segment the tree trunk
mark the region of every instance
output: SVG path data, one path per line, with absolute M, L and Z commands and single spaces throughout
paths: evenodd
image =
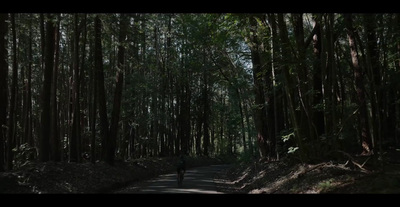
M 5 142 L 4 137 L 6 137 L 6 130 L 5 126 L 7 125 L 7 116 L 8 94 L 8 72 L 7 55 L 8 57 L 7 50 L 7 39 L 6 39 L 8 28 L 7 22 L 8 18 L 8 13 L 0 13 L 0 172 L 5 171 L 5 148 L 4 144 Z
M 32 64 L 33 60 L 32 47 L 32 37 L 33 33 L 32 22 L 31 17 L 32 19 L 32 13 L 30 16 L 29 28 L 29 32 L 28 61 L 27 77 L 25 78 L 27 79 L 26 86 L 26 100 L 25 102 L 27 106 L 26 107 L 26 114 L 24 114 L 25 118 L 24 117 L 25 122 L 24 127 L 25 125 L 24 134 L 25 142 L 29 144 L 30 148 L 34 146 L 33 140 L 32 127 L 32 83 L 31 85 L 32 77 Z M 33 153 L 30 155 L 32 156 L 35 154 Z M 29 157 L 32 158 L 34 157 Z
M 16 129 L 16 114 L 17 108 L 16 97 L 18 92 L 17 85 L 18 72 L 17 53 L 16 33 L 15 18 L 15 14 L 11 12 L 11 18 L 12 40 L 12 52 L 13 50 L 12 59 L 12 80 L 10 94 L 11 95 L 10 100 L 10 105 L 8 125 L 7 146 L 6 145 L 7 154 L 6 158 L 7 162 L 7 168 L 8 170 L 12 170 L 13 164 L 13 153 L 12 149 L 15 147 Z
M 242 136 L 243 148 L 244 152 L 246 152 L 248 151 L 247 146 L 245 133 L 244 118 L 245 118 L 244 115 L 243 111 L 242 102 L 243 102 L 241 96 L 239 89 L 240 88 L 235 88 L 235 90 L 238 96 L 238 103 L 240 115 L 240 119 L 241 129 Z
M 337 113 L 337 79 L 337 70 L 335 58 L 335 53 L 334 46 L 335 48 L 334 26 L 334 14 L 328 14 L 325 19 L 326 35 L 325 35 L 327 40 L 325 45 L 322 47 L 326 48 L 327 60 L 323 61 L 326 65 L 324 75 L 326 79 L 324 83 L 324 93 L 326 106 L 325 109 L 325 123 L 326 135 L 332 148 L 336 150 L 338 142 L 336 134 L 336 127 L 338 122 Z
M 78 24 L 79 21 L 78 14 L 74 14 L 74 33 L 73 44 L 74 42 L 73 49 L 73 87 L 72 85 L 73 91 L 72 93 L 73 101 L 72 126 L 71 136 L 70 141 L 70 152 L 69 157 L 70 155 L 69 162 L 80 162 L 80 158 L 79 145 L 81 135 L 80 128 L 80 83 L 79 52 L 79 46 L 80 32 Z
M 318 137 L 325 133 L 323 106 L 322 74 L 321 73 L 322 70 L 321 55 L 322 36 L 320 22 L 314 13 L 314 27 L 316 31 L 315 35 L 313 37 L 313 52 L 315 57 L 313 65 L 313 95 L 314 93 L 313 100 L 313 105 L 315 109 L 312 116 L 314 125 L 316 126 L 317 136 Z
M 311 114 L 309 97 L 308 93 L 309 87 L 307 83 L 310 82 L 308 78 L 308 74 L 306 62 L 306 49 L 304 40 L 303 17 L 303 13 L 293 14 L 291 15 L 293 23 L 294 29 L 294 33 L 296 41 L 297 51 L 296 55 L 297 69 L 298 97 L 299 97 L 301 116 L 301 129 L 304 129 L 305 136 L 311 141 L 311 148 L 313 148 L 312 152 L 315 152 L 314 146 L 316 138 L 316 130 L 312 120 Z
M 126 16 L 123 14 L 121 14 L 120 21 L 120 27 L 118 53 L 118 61 L 116 79 L 116 85 L 114 97 L 113 108 L 111 119 L 110 134 L 108 144 L 109 142 L 108 149 L 108 157 L 106 161 L 111 165 L 115 164 L 114 163 L 117 137 L 119 120 L 121 104 L 122 90 L 124 75 L 124 71 L 125 65 L 124 60 L 125 46 L 124 46 L 127 33 L 127 28 L 128 24 Z
M 82 34 L 80 48 L 80 61 L 79 72 L 80 70 L 79 79 L 80 91 L 79 96 L 82 101 L 79 106 L 80 110 L 80 118 L 78 126 L 79 137 L 78 142 L 78 156 L 81 161 L 88 152 L 89 140 L 87 135 L 89 130 L 86 130 L 89 128 L 88 117 L 91 115 L 86 115 L 89 107 L 88 104 L 89 95 L 87 94 L 89 85 L 86 81 L 88 79 L 84 78 L 89 75 L 86 68 L 86 64 L 88 64 L 86 60 L 87 34 L 87 14 L 82 14 L 82 16 L 79 27 L 80 33 Z
M 55 58 L 54 62 L 53 75 L 53 79 L 51 91 L 51 117 L 50 140 L 51 145 L 50 143 L 51 148 L 50 159 L 53 161 L 61 161 L 61 154 L 59 132 L 59 121 L 57 95 L 58 76 L 58 72 L 59 52 L 60 30 L 59 32 L 60 24 L 60 14 L 58 14 L 57 21 L 57 26 L 55 29 L 55 52 L 54 56 Z
M 96 155 L 96 130 L 97 110 L 97 102 L 98 98 L 97 91 L 97 82 L 96 77 L 97 69 L 95 66 L 91 71 L 90 77 L 91 85 L 91 92 L 89 93 L 91 98 L 89 102 L 91 106 L 90 117 L 90 128 L 91 132 L 90 137 L 90 159 L 91 163 L 95 163 L 97 158 Z M 91 52 L 92 50 L 92 45 L 90 48 Z
M 279 136 L 279 132 L 284 129 L 284 116 L 283 118 L 284 112 L 283 107 L 279 107 L 283 102 L 281 97 L 283 97 L 282 91 L 277 88 L 278 82 L 277 77 L 281 74 L 280 70 L 278 66 L 279 47 L 278 43 L 279 39 L 277 31 L 277 24 L 275 14 L 268 14 L 268 19 L 269 25 L 271 32 L 272 37 L 271 40 L 271 58 L 272 62 L 271 67 L 273 97 L 273 101 L 274 125 L 276 140 L 275 148 L 277 161 L 280 157 L 280 149 L 282 145 L 282 140 Z
M 289 72 L 289 68 L 288 63 L 291 62 L 292 57 L 291 56 L 290 45 L 287 28 L 286 24 L 284 20 L 284 16 L 281 12 L 278 15 L 278 22 L 279 34 L 282 45 L 281 48 L 282 55 L 280 60 L 282 67 L 282 71 L 284 82 L 284 86 L 288 104 L 288 108 L 289 114 L 293 129 L 294 130 L 296 147 L 298 147 L 300 160 L 303 162 L 307 161 L 307 154 L 306 150 L 303 145 L 303 140 L 304 136 L 299 124 L 298 119 L 296 115 L 295 105 L 295 101 L 293 95 L 293 91 L 295 88 L 293 80 Z
M 96 78 L 98 98 L 99 110 L 100 122 L 101 140 L 102 152 L 101 154 L 102 160 L 106 160 L 107 156 L 107 151 L 109 143 L 107 142 L 109 135 L 108 123 L 106 103 L 105 93 L 104 78 L 103 64 L 102 45 L 101 41 L 102 23 L 100 19 L 99 15 L 96 15 L 95 20 L 95 48 L 95 52 L 94 56 L 95 62 Z
M 266 40 L 260 39 L 259 53 L 260 58 L 262 67 L 261 71 L 262 71 L 260 75 L 263 80 L 264 94 L 265 98 L 264 103 L 265 101 L 265 112 L 266 110 L 265 119 L 266 123 L 267 135 L 266 146 L 268 154 L 267 155 L 268 159 L 272 160 L 276 160 L 277 156 L 276 151 L 276 131 L 275 129 L 276 125 L 274 120 L 275 115 L 274 110 L 274 94 L 273 89 L 274 91 L 273 78 L 273 70 L 272 68 L 273 64 L 273 60 L 271 55 L 273 46 Z M 272 30 L 268 30 L 269 28 L 267 22 L 267 15 L 261 14 L 262 15 L 257 15 L 257 19 L 264 25 L 268 33 L 267 35 L 272 35 Z
M 249 17 L 250 24 L 251 30 L 250 41 L 251 47 L 250 45 L 252 63 L 253 67 L 253 73 L 255 96 L 255 105 L 256 105 L 254 113 L 254 119 L 257 132 L 257 138 L 259 150 L 259 153 L 262 158 L 267 158 L 269 152 L 267 146 L 268 132 L 266 126 L 267 126 L 266 119 L 266 110 L 263 83 L 262 78 L 261 80 L 262 67 L 259 48 L 260 44 L 258 38 L 257 23 L 254 17 Z
M 209 100 L 209 77 L 208 73 L 209 73 L 206 67 L 204 67 L 203 72 L 203 83 L 204 85 L 202 91 L 202 95 L 203 115 L 203 155 L 205 156 L 209 156 L 210 133 L 209 130 L 209 117 L 211 112 Z M 206 62 L 206 55 L 204 49 L 203 51 L 203 63 L 205 66 Z M 188 106 L 189 104 L 191 102 L 188 102 Z
M 379 59 L 379 53 L 376 34 L 377 28 L 376 24 L 377 20 L 374 14 L 364 14 L 363 17 L 366 34 L 367 46 L 367 71 L 369 71 L 369 80 L 372 80 L 370 97 L 371 101 L 372 115 L 373 139 L 376 140 L 375 145 L 377 144 L 379 145 L 379 149 L 382 153 L 382 134 L 383 130 L 382 123 L 383 112 L 381 85 L 381 80 L 382 76 L 380 64 Z
M 351 56 L 352 65 L 354 73 L 354 79 L 356 90 L 357 104 L 359 108 L 358 116 L 359 120 L 359 134 L 361 142 L 362 151 L 361 155 L 369 155 L 373 154 L 373 149 L 371 137 L 369 129 L 367 110 L 365 96 L 365 88 L 363 82 L 363 71 L 359 63 L 359 58 L 357 44 L 355 37 L 355 30 L 353 26 L 352 13 L 348 14 L 344 14 L 344 18 L 346 26 Z
M 52 15 L 47 13 L 46 30 L 45 58 L 44 78 L 42 91 L 41 114 L 41 133 L 39 145 L 40 146 L 39 151 L 39 161 L 44 162 L 49 161 L 50 151 L 50 132 L 49 128 L 51 127 L 50 119 L 51 120 L 50 108 L 51 90 L 53 72 L 54 58 L 54 47 L 55 43 L 54 34 L 54 26 L 52 20 Z
M 46 41 L 45 26 L 44 13 L 40 13 L 40 36 L 41 44 L 40 42 L 41 52 L 41 62 L 40 60 L 41 67 L 40 67 L 44 72 L 45 58 L 45 47 Z

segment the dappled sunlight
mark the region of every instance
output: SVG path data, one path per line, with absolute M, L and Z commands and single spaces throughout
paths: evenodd
M 275 190 L 284 185 L 291 180 L 296 178 L 293 176 L 286 176 L 281 178 L 280 178 L 271 184 L 264 187 L 260 189 L 256 189 L 250 192 L 251 193 L 261 193 L 259 192 L 268 193 L 274 193 Z
M 248 173 L 249 175 L 251 170 L 252 169 L 248 168 L 243 172 L 242 176 L 241 176 L 236 180 L 235 180 L 231 183 L 241 183 L 248 175 Z
M 221 192 L 217 192 L 212 190 L 210 190 L 196 189 L 198 188 L 194 189 L 186 189 L 182 192 L 189 193 L 194 193 L 209 194 L 222 194 Z
M 326 163 L 322 163 L 314 165 L 299 165 L 292 167 L 290 171 L 286 174 L 281 174 L 280 176 L 276 176 L 275 179 L 265 181 L 261 180 L 259 182 L 259 187 L 253 188 L 249 193 L 253 194 L 268 193 L 266 194 L 286 192 L 287 193 L 314 194 L 318 194 L 331 191 L 340 187 L 343 187 L 354 182 L 354 177 L 347 174 L 349 169 L 346 169 L 341 166 L 337 166 L 332 164 Z M 269 175 L 267 173 L 265 176 Z
M 215 184 L 214 177 L 215 173 L 227 166 L 221 165 L 213 165 L 215 166 L 200 167 L 192 169 L 187 170 L 185 174 L 182 186 L 178 187 L 175 173 L 165 174 L 158 177 L 150 180 L 144 181 L 140 187 L 133 189 L 132 193 L 147 194 L 164 194 L 166 193 L 171 194 L 178 193 L 209 194 L 219 194 L 222 192 L 217 192 Z

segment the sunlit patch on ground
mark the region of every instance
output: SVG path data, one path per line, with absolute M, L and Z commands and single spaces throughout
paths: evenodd
M 237 166 L 224 173 L 217 176 L 219 182 L 216 183 L 219 189 L 226 193 L 275 194 L 273 193 L 286 194 L 309 194 L 338 193 L 388 193 L 395 192 L 400 193 L 400 176 L 397 170 L 389 170 L 393 167 L 388 168 L 384 174 L 368 172 L 361 170 L 351 168 L 344 164 L 328 162 L 316 164 L 301 164 L 289 165 L 278 162 L 272 162 L 256 165 L 247 165 Z

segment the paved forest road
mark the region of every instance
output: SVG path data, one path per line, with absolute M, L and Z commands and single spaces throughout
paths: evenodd
M 200 167 L 192 168 L 187 170 L 181 187 L 178 187 L 176 176 L 174 173 L 161 175 L 156 178 L 144 181 L 140 185 L 136 185 L 128 186 L 122 189 L 112 192 L 118 194 L 160 194 L 171 193 L 175 194 L 179 193 L 194 194 L 221 194 L 221 192 L 217 192 L 214 181 L 214 177 L 217 173 L 227 169 L 232 165 L 210 165 L 212 166 Z

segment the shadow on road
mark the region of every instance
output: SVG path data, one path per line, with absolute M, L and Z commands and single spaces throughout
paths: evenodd
M 183 185 L 179 188 L 177 181 L 176 174 L 167 174 L 159 176 L 156 178 L 146 181 L 139 186 L 133 186 L 125 188 L 125 190 L 117 192 L 120 193 L 151 194 L 163 194 L 167 193 L 172 194 L 184 193 L 189 194 L 220 194 L 222 193 L 217 191 L 215 186 L 214 179 L 215 174 L 229 168 L 231 165 L 212 165 L 210 166 L 193 168 L 187 170 L 183 181 Z

